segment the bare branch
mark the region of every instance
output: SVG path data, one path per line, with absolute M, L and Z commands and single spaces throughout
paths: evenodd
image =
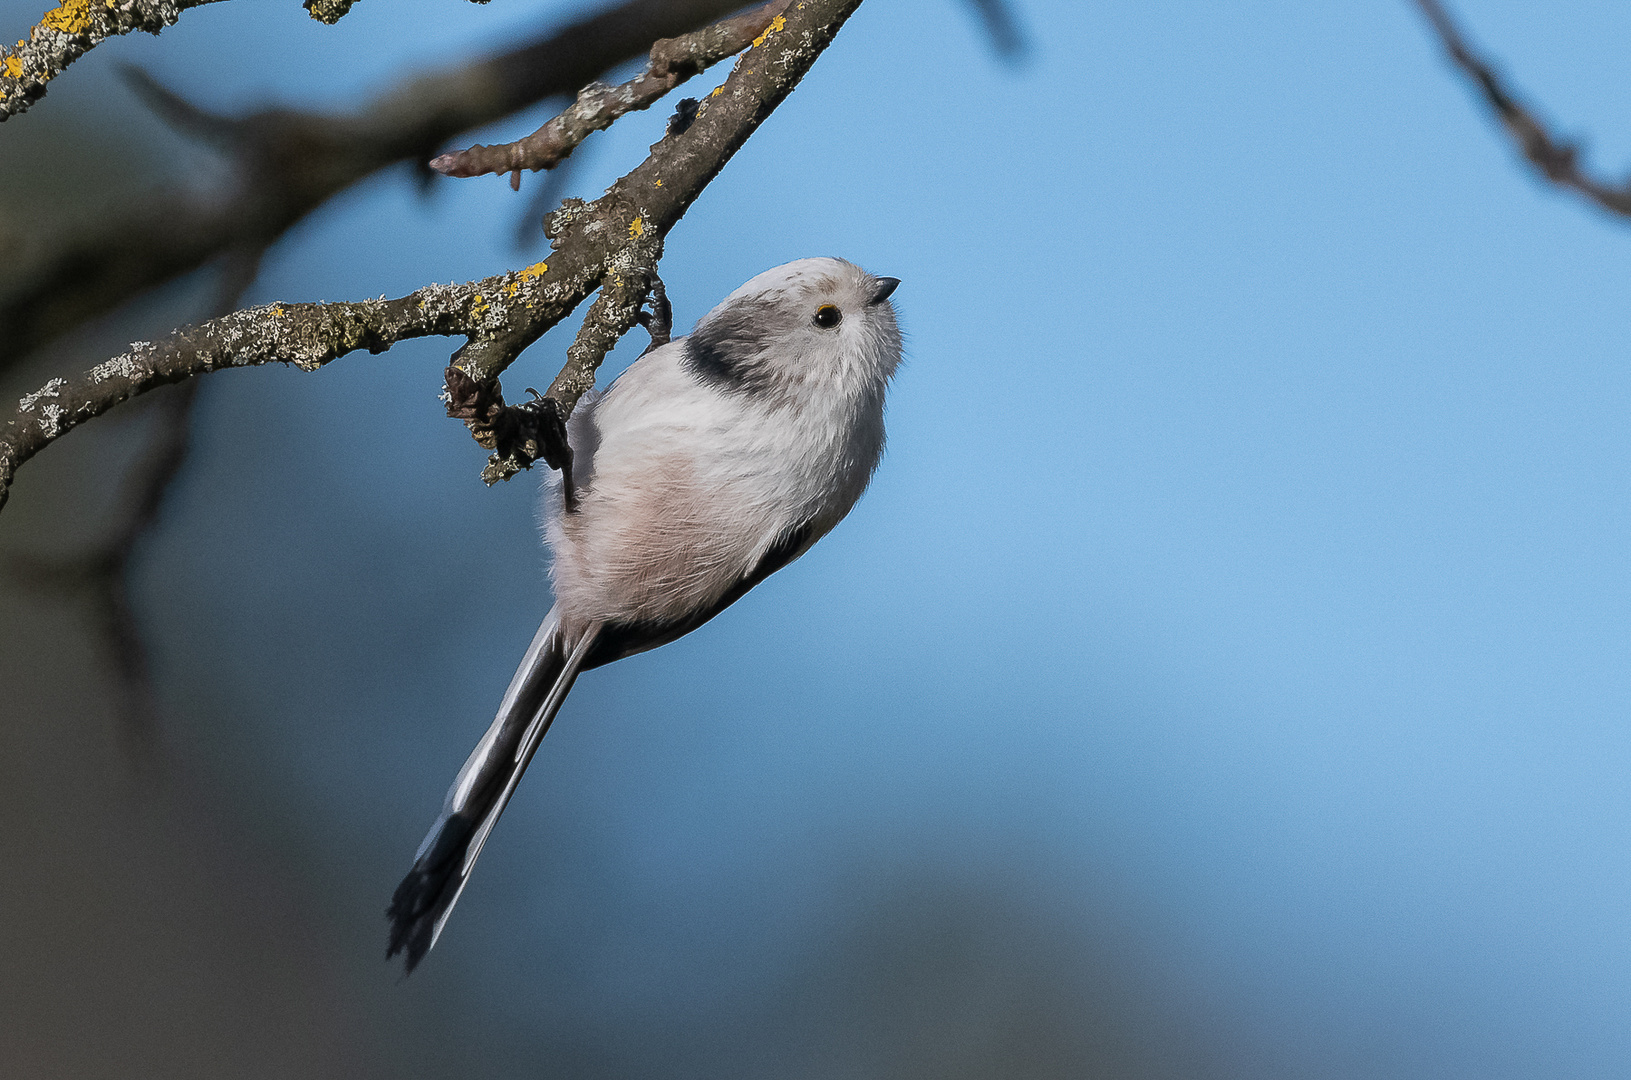
M 1490 65 L 1475 53 L 1438 0 L 1415 0 L 1431 24 L 1453 62 L 1475 82 L 1483 97 L 1529 162 L 1550 182 L 1582 194 L 1602 208 L 1618 215 L 1631 216 L 1631 180 L 1614 185 L 1591 177 L 1580 168 L 1578 145 L 1552 136 L 1533 114 L 1519 102 Z
M 758 9 L 682 36 L 661 40 L 652 46 L 646 67 L 636 78 L 615 87 L 595 82 L 581 89 L 574 103 L 530 135 L 516 142 L 489 146 L 479 145 L 432 159 L 428 166 L 446 176 L 464 177 L 511 172 L 519 179 L 520 170 L 538 171 L 553 168 L 593 132 L 603 130 L 627 113 L 646 109 L 678 85 L 722 60 L 747 48 L 771 27 L 792 0 L 774 0 Z
M 122 3 L 107 3 L 94 0 L 62 0 L 57 8 L 46 13 L 25 39 L 0 52 L 0 122 L 22 112 L 45 93 L 47 83 L 62 73 L 73 61 L 109 37 L 140 30 L 155 34 L 178 21 L 181 11 L 218 0 L 126 0 Z
M 699 108 L 695 122 L 655 144 L 649 157 L 592 204 L 569 200 L 547 223 L 555 250 L 547 262 L 464 285 L 428 286 L 401 298 L 344 303 L 272 305 L 240 312 L 177 333 L 159 344 L 143 342 L 73 381 L 58 377 L 20 400 L 17 413 L 0 434 L 0 501 L 5 498 L 18 466 L 73 427 L 150 388 L 218 369 L 284 361 L 311 371 L 357 348 L 379 353 L 400 340 L 434 335 L 467 337 L 454 357 L 454 365 L 476 382 L 495 379 L 523 349 L 564 318 L 597 288 L 602 290 L 548 395 L 563 420 L 590 385 L 607 349 L 637 321 L 667 233 L 758 126 L 793 89 L 861 0 L 807 0 L 790 7 L 784 27 L 767 33 L 741 58 L 726 83 Z
M 737 9 L 741 0 L 626 0 L 512 51 L 398 85 L 353 115 L 327 115 L 272 109 L 224 121 L 233 131 L 219 134 L 216 144 L 228 147 L 237 166 L 237 181 L 211 196 L 162 193 L 146 203 L 123 203 L 103 219 L 0 266 L 0 365 L 25 354 L 45 341 L 154 287 L 194 271 L 231 250 L 268 247 L 311 211 L 356 182 L 399 161 L 427 161 L 446 140 L 552 96 L 573 93 L 610 68 L 647 52 L 655 40 L 687 33 Z

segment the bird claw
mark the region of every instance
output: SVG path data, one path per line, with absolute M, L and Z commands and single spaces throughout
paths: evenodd
M 465 421 L 479 444 L 494 451 L 482 476 L 488 485 L 507 479 L 541 459 L 563 476 L 563 501 L 568 512 L 576 509 L 577 501 L 572 476 L 573 453 L 567 435 L 565 417 L 558 402 L 528 387 L 533 399 L 518 405 L 505 405 L 497 378 L 477 381 L 458 368 L 449 365 L 445 374 L 448 416 Z
M 672 309 L 663 283 L 654 270 L 646 270 L 649 291 L 648 298 L 641 304 L 649 303 L 651 310 L 647 312 L 643 310 L 637 314 L 637 322 L 647 330 L 651 339 L 643 355 L 670 342 L 672 327 Z

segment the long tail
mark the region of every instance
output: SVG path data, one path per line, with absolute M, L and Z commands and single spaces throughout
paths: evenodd
M 598 635 L 599 625 L 591 626 L 579 639 L 568 642 L 561 629 L 558 614 L 553 609 L 543 622 L 509 686 L 494 721 L 456 777 L 440 815 L 417 852 L 414 865 L 397 888 L 386 914 L 391 924 L 387 959 L 404 952 L 406 972 L 411 972 L 435 944 L 469 878 L 474 863 L 577 676 Z

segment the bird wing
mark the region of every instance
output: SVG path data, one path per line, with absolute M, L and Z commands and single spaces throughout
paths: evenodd
M 672 642 L 699 627 L 733 604 L 759 583 L 803 554 L 816 540 L 814 522 L 806 522 L 785 532 L 761 557 L 755 567 L 722 592 L 712 604 L 674 620 L 645 620 L 634 622 L 609 622 L 602 626 L 596 641 L 584 664 L 584 671 Z

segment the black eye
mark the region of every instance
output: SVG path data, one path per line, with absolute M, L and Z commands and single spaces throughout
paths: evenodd
M 835 305 L 825 304 L 817 308 L 813 320 L 816 326 L 826 329 L 838 325 L 841 319 L 841 312 Z

